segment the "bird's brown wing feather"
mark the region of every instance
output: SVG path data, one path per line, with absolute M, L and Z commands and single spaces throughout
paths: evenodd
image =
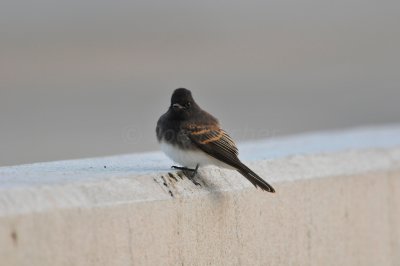
M 202 150 L 208 154 L 236 168 L 239 162 L 238 156 L 238 150 L 234 142 L 230 136 L 223 130 L 218 126 L 214 125 L 198 126 L 190 126 L 190 125 L 185 128 L 187 135 L 194 144 Z
M 217 125 L 209 125 L 201 126 L 189 125 L 184 128 L 187 135 L 192 142 L 194 144 L 203 151 L 213 157 L 235 168 L 255 186 L 269 192 L 275 192 L 274 188 L 240 161 L 238 157 L 238 150 L 232 138 L 223 130 Z

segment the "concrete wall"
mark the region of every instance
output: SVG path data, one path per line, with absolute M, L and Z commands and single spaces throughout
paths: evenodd
M 277 188 L 276 195 L 257 190 L 236 172 L 214 168 L 204 168 L 194 182 L 168 169 L 171 163 L 160 153 L 135 154 L 112 157 L 36 164 L 0 168 L 0 265 L 400 265 L 400 127 L 383 127 L 372 129 L 361 129 L 343 132 L 307 135 L 240 145 L 242 160 Z

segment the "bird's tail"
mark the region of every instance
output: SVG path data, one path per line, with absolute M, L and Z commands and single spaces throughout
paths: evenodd
M 275 189 L 269 184 L 245 165 L 242 162 L 237 169 L 238 173 L 239 172 L 251 182 L 255 187 L 259 187 L 263 190 L 268 192 L 275 193 Z

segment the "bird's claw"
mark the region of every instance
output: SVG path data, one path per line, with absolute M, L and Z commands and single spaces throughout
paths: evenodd
M 173 169 L 184 171 L 188 171 L 193 173 L 192 174 L 191 173 L 190 178 L 194 178 L 196 175 L 198 171 L 199 165 L 200 164 L 197 164 L 195 169 L 187 168 L 187 167 L 171 166 L 172 170 Z

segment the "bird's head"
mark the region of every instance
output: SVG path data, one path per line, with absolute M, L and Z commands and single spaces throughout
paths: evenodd
M 183 88 L 177 88 L 173 93 L 171 99 L 170 111 L 177 117 L 179 117 L 183 118 L 187 117 L 194 112 L 199 108 L 195 102 L 193 98 L 190 90 Z

